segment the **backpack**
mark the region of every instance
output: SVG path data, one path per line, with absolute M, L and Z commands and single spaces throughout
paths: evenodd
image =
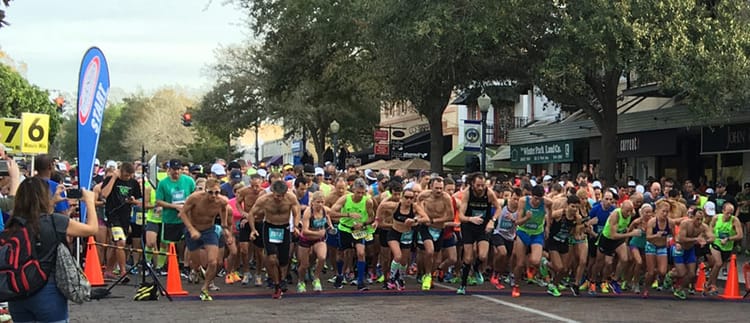
M 81 304 L 86 301 L 90 301 L 91 285 L 81 269 L 80 265 L 72 256 L 67 246 L 63 243 L 59 243 L 56 249 L 57 252 L 55 277 L 58 290 L 68 299 L 78 304 Z
M 39 254 L 41 247 L 40 239 L 31 236 L 26 224 L 26 220 L 18 217 L 11 217 L 8 222 L 4 231 L 0 232 L 0 298 L 2 302 L 27 298 L 33 295 L 47 283 L 48 275 L 42 268 Z M 13 222 L 18 224 L 14 233 L 7 229 L 12 226 Z

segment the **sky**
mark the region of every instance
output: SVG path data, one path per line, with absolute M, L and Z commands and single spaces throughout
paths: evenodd
M 77 86 L 78 72 L 83 54 L 91 46 L 98 46 L 106 56 L 109 66 L 111 86 L 129 93 L 141 91 L 152 91 L 165 86 L 177 86 L 196 91 L 204 91 L 210 88 L 212 79 L 207 67 L 215 61 L 215 51 L 221 46 L 241 43 L 248 39 L 248 32 L 243 23 L 243 14 L 232 6 L 223 4 L 226 0 L 76 0 L 72 1 L 34 0 L 14 0 L 6 10 L 6 19 L 11 25 L 0 30 L 0 46 L 13 60 L 27 64 L 26 77 L 30 82 L 48 90 L 75 93 Z

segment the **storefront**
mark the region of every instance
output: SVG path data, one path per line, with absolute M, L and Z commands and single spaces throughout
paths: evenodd
M 719 127 L 703 127 L 701 133 L 701 148 L 700 152 L 704 157 L 714 161 L 712 169 L 710 169 L 710 176 L 714 174 L 717 179 L 727 180 L 731 179 L 745 182 L 750 179 L 750 123 L 743 124 L 727 125 Z M 711 181 L 715 176 L 707 177 Z
M 644 181 L 651 176 L 655 177 L 659 174 L 674 178 L 678 178 L 679 173 L 685 173 L 680 168 L 686 165 L 679 165 L 678 133 L 677 129 L 620 134 L 617 139 L 617 164 L 615 178 L 622 178 L 631 176 Z M 601 136 L 589 139 L 589 158 L 591 164 L 597 165 L 601 157 Z
M 586 160 L 583 155 L 585 151 L 580 148 L 584 146 L 580 140 L 563 140 L 561 141 L 556 141 L 517 145 L 511 145 L 510 151 L 511 165 L 514 167 L 526 167 L 526 170 L 534 174 L 540 174 L 544 172 L 553 174 L 568 173 L 575 172 L 583 166 L 582 161 Z

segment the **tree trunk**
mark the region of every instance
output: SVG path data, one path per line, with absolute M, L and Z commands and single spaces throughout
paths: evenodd
M 323 155 L 325 150 L 326 136 L 326 131 L 323 131 L 323 129 L 319 129 L 318 134 L 317 136 L 313 136 L 313 141 L 316 152 L 317 158 L 317 163 L 321 165 L 323 165 L 324 161 L 324 159 Z
M 423 113 L 427 118 L 429 124 L 431 141 L 430 150 L 430 168 L 431 172 L 439 173 L 443 173 L 443 157 L 444 153 L 443 140 L 442 117 L 443 112 L 445 109 L 447 100 L 444 95 L 450 94 L 450 91 L 442 93 L 436 91 L 437 94 L 426 97 L 424 101 L 427 106 L 421 110 L 429 113 Z
M 601 149 L 599 175 L 599 179 L 603 181 L 604 185 L 610 186 L 615 184 L 615 173 L 618 149 L 617 136 L 617 115 L 615 111 L 614 116 L 614 121 L 608 120 L 599 125 L 598 128 L 601 135 Z

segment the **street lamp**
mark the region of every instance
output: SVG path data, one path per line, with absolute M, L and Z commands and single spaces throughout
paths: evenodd
M 478 99 L 478 105 L 481 112 L 482 120 L 482 127 L 481 150 L 481 169 L 482 173 L 486 173 L 486 124 L 487 114 L 491 106 L 491 98 L 484 92 Z
M 337 151 L 338 137 L 338 133 L 340 129 L 340 124 L 335 120 L 331 122 L 330 126 L 330 130 L 333 135 L 333 163 L 338 170 L 337 159 L 337 155 L 336 157 Z

